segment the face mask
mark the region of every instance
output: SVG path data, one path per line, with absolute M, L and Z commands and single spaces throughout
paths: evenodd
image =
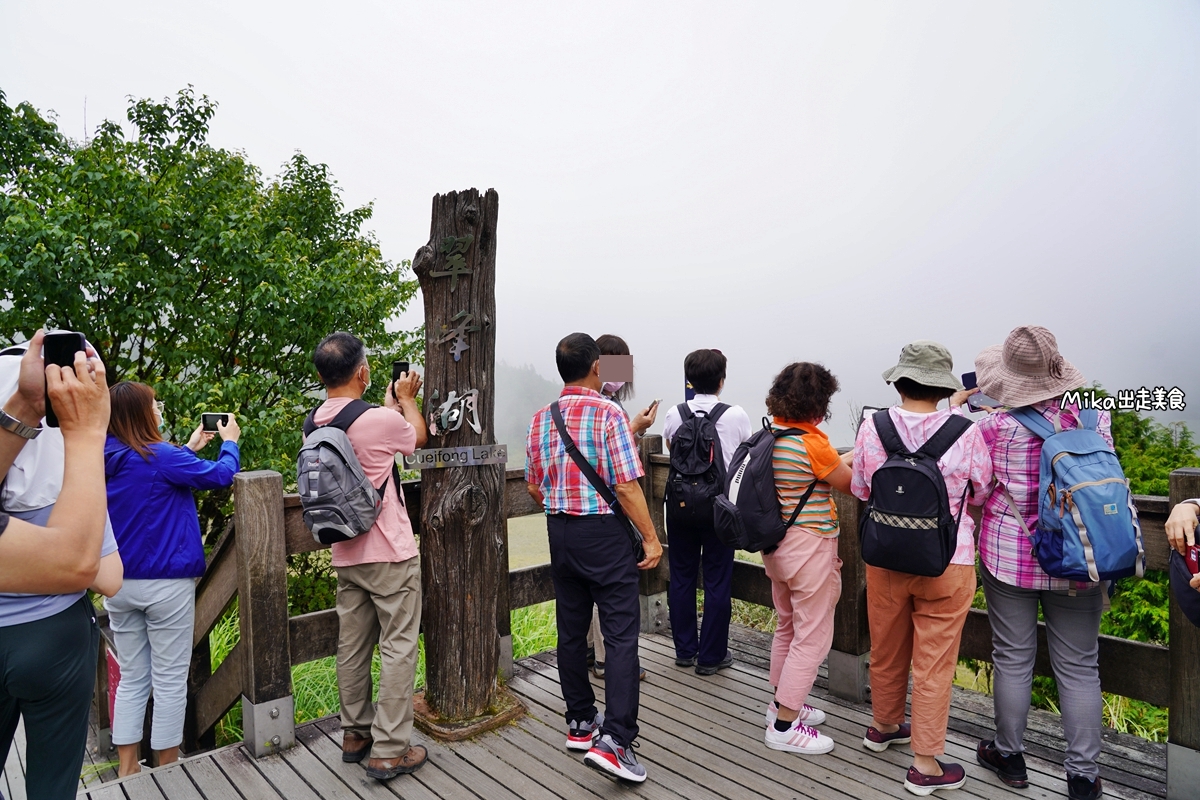
M 605 382 L 602 386 L 602 392 L 609 395 L 614 395 L 625 385 L 625 381 L 619 381 L 615 382 Z

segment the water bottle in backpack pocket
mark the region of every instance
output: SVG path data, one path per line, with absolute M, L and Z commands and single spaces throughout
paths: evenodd
M 709 412 L 694 413 L 685 402 L 676 407 L 682 421 L 670 442 L 670 464 L 665 492 L 665 513 L 668 523 L 695 524 L 712 524 L 714 499 L 724 491 L 726 470 L 716 423 L 729 406 L 718 402 Z
M 1051 577 L 1080 581 L 1099 582 L 1144 573 L 1145 556 L 1140 526 L 1129 485 L 1115 453 L 1097 430 L 1098 412 L 1091 408 L 1079 412 L 1079 428 L 1067 430 L 1052 424 L 1036 410 L 1025 407 L 1007 412 L 1019 423 L 1044 441 L 1039 463 L 1038 516 L 1035 530 L 1031 533 L 1006 488 L 1003 493 L 1031 544 L 1040 566 Z
M 877 567 L 920 576 L 937 577 L 945 572 L 957 548 L 958 527 L 966 500 L 965 489 L 957 515 L 951 515 L 948 493 L 938 461 L 972 424 L 966 417 L 952 414 L 925 444 L 914 452 L 908 452 L 898 434 L 887 409 L 872 414 L 875 429 L 888 457 L 872 476 L 870 497 L 859 523 L 862 556 L 865 563 Z

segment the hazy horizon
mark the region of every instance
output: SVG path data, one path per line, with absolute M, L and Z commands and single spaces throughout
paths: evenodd
M 1200 355 L 1189 344 L 1200 277 L 1200 8 L 1195 2 L 829 3 L 609 3 L 582 7 L 551 3 L 210 3 L 201 8 L 137 1 L 106 3 L 9 1 L 0 10 L 0 83 L 9 101 L 54 111 L 64 132 L 81 139 L 106 118 L 123 121 L 127 97 L 167 98 L 189 83 L 218 102 L 211 143 L 242 151 L 269 176 L 297 150 L 331 168 L 349 205 L 376 204 L 371 228 L 389 260 L 408 259 L 427 240 L 432 195 L 472 187 L 499 191 L 496 359 L 556 381 L 553 345 L 571 330 L 623 335 L 634 353 L 638 407 L 659 396 L 668 405 L 682 400 L 682 359 L 695 347 L 719 347 L 730 359 L 726 398 L 760 417 L 770 377 L 792 360 L 820 360 L 842 381 L 828 429 L 836 444 L 849 443 L 848 406 L 889 404 L 895 395 L 879 378 L 907 341 L 930 337 L 950 347 L 958 373 L 972 370 L 975 355 L 1022 323 L 1054 330 L 1065 357 L 1109 390 L 1180 386 L 1190 401 L 1186 412 L 1155 415 L 1200 427 Z M 398 322 L 409 327 L 422 319 L 419 297 Z

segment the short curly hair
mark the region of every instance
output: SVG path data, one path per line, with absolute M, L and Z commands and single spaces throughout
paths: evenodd
M 829 419 L 830 398 L 839 390 L 839 383 L 835 376 L 821 364 L 806 362 L 797 362 L 784 367 L 774 379 L 766 399 L 766 406 L 769 413 L 780 418 L 803 422 L 819 422 Z

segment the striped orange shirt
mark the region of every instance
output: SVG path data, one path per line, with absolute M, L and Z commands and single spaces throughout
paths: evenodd
M 838 518 L 831 487 L 822 480 L 833 472 L 840 463 L 840 457 L 824 432 L 811 423 L 774 418 L 773 428 L 797 428 L 804 431 L 803 435 L 781 437 L 776 440 L 773 451 L 773 467 L 777 492 L 784 521 L 789 519 L 799 501 L 814 480 L 819 482 L 794 524 L 805 528 L 816 535 L 826 537 L 836 537 L 839 531 Z

